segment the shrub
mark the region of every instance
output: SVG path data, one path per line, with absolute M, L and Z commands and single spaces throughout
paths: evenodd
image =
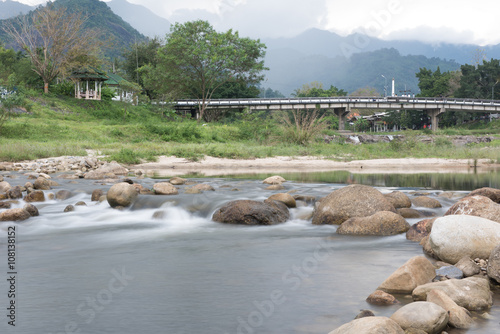
M 324 120 L 323 116 L 319 117 L 317 108 L 315 110 L 311 112 L 302 110 L 293 110 L 289 113 L 283 113 L 278 116 L 278 120 L 282 125 L 284 129 L 283 134 L 286 141 L 301 145 L 306 145 L 324 130 L 328 126 Z

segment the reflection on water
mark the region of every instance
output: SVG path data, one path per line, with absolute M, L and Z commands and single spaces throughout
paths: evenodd
M 462 190 L 469 191 L 483 187 L 500 188 L 500 170 L 494 170 L 484 173 L 475 173 L 472 168 L 470 173 L 428 173 L 406 174 L 359 174 L 346 171 L 317 172 L 309 173 L 305 172 L 295 173 L 278 173 L 287 180 L 307 183 L 312 182 L 346 184 L 360 184 L 383 187 L 422 188 L 427 188 L 445 190 Z M 262 173 L 250 174 L 225 175 L 226 178 L 243 179 L 264 179 L 272 174 Z M 199 174 L 191 174 L 187 177 L 206 177 Z

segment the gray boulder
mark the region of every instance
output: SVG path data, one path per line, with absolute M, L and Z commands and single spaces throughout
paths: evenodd
M 500 224 L 490 220 L 475 216 L 461 215 L 455 215 L 451 216 L 446 216 L 436 219 L 433 225 L 432 230 L 429 236 L 429 243 L 434 255 L 444 261 L 452 264 L 456 263 L 465 256 L 472 258 L 480 258 L 485 259 L 489 257 L 492 251 L 500 242 Z
M 412 295 L 413 299 L 419 301 L 427 300 L 427 294 L 433 290 L 440 290 L 450 297 L 454 302 L 470 311 L 482 311 L 490 308 L 493 302 L 488 279 L 477 277 L 469 277 L 460 280 L 454 279 L 443 281 L 430 283 L 419 286 L 413 290 Z
M 374 235 L 383 236 L 394 235 L 406 232 L 410 227 L 407 221 L 400 215 L 390 211 L 380 211 L 368 217 L 354 217 L 347 220 L 337 229 L 337 234 L 354 235 Z
M 462 258 L 454 265 L 463 272 L 464 277 L 468 277 L 476 275 L 480 273 L 481 271 L 480 267 L 476 264 L 474 260 L 467 256 L 466 256 Z
M 492 251 L 489 257 L 487 268 L 487 273 L 489 277 L 499 283 L 500 283 L 500 242 Z
M 138 195 L 138 194 L 134 186 L 130 184 L 125 182 L 121 182 L 116 184 L 111 187 L 107 193 L 106 197 L 108 202 L 110 206 L 114 208 L 119 207 L 128 207 L 132 205 Z
M 449 318 L 447 311 L 437 304 L 429 302 L 422 301 L 408 304 L 402 307 L 393 314 L 390 318 L 396 322 L 403 330 L 410 328 L 420 329 L 429 334 L 435 334 L 440 333 L 447 325 Z
M 264 202 L 249 200 L 235 200 L 227 203 L 214 213 L 212 219 L 217 222 L 232 224 L 255 225 L 272 225 L 285 222 L 290 218 L 290 215 L 287 206 L 281 202 L 267 200 Z
M 489 198 L 482 196 L 477 195 L 473 196 L 469 196 L 465 197 L 458 202 L 453 205 L 444 215 L 468 215 L 481 217 L 500 223 L 500 204 L 496 203 Z
M 417 256 L 410 259 L 387 278 L 377 289 L 388 293 L 405 294 L 410 294 L 417 286 L 431 282 L 435 275 L 435 268 L 429 260 L 423 256 Z
M 447 294 L 440 290 L 431 290 L 427 295 L 427 301 L 438 305 L 448 312 L 449 316 L 449 324 L 455 328 L 466 329 L 470 328 L 473 322 L 470 312 L 466 309 L 456 304 Z
M 375 188 L 363 185 L 350 185 L 334 191 L 325 197 L 321 199 L 314 213 L 312 223 L 317 225 L 326 224 L 341 224 L 350 218 L 357 217 L 363 217 L 370 216 L 380 211 L 387 211 L 396 212 L 394 206 Z
M 377 334 L 404 334 L 403 330 L 396 322 L 389 318 L 385 317 L 366 317 L 357 319 L 345 324 L 334 330 L 328 334 L 360 334 L 364 333 Z
M 450 278 L 458 279 L 462 279 L 464 276 L 463 272 L 458 268 L 454 266 L 444 266 L 435 270 L 437 279 L 452 279 Z

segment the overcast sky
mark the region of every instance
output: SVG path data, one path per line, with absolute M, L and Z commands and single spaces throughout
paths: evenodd
M 316 28 L 328 30 L 344 35 L 356 32 L 360 32 L 384 39 L 415 39 L 428 42 L 471 43 L 483 45 L 500 43 L 500 1 L 496 0 L 470 1 L 466 0 L 127 0 L 131 3 L 144 5 L 156 13 L 172 22 L 182 22 L 198 19 L 207 19 L 217 30 L 226 30 L 232 28 L 239 31 L 241 35 L 256 38 L 293 36 L 309 28 Z M 46 2 L 41 0 L 17 0 L 32 5 Z

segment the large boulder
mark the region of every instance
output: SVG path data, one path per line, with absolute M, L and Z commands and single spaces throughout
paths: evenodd
M 500 283 L 500 242 L 492 251 L 489 257 L 487 268 L 487 273 L 490 278 Z
M 153 186 L 153 190 L 155 194 L 162 195 L 174 195 L 178 194 L 178 192 L 177 188 L 170 183 L 168 182 L 158 182 L 160 183 L 155 183 Z
M 387 278 L 377 289 L 388 293 L 405 294 L 410 294 L 418 286 L 431 282 L 435 275 L 435 268 L 429 260 L 423 256 L 417 256 L 410 259 Z
M 370 216 L 380 211 L 387 211 L 396 212 L 394 206 L 387 200 L 385 196 L 373 187 L 362 185 L 350 185 L 334 191 L 322 199 L 318 206 L 314 212 L 312 223 L 317 225 L 326 224 L 341 224 L 350 218 L 357 217 L 363 217 Z
M 440 259 L 448 263 L 455 264 L 464 256 L 468 256 L 474 259 L 477 258 L 485 259 L 489 257 L 492 251 L 500 242 L 500 224 L 490 220 L 475 216 L 461 215 L 439 217 L 435 220 L 429 238 L 429 243 L 433 253 Z
M 11 199 L 18 199 L 22 198 L 22 189 L 20 186 L 16 186 L 11 188 L 6 192 L 8 198 Z
M 385 317 L 366 317 L 357 319 L 345 324 L 334 330 L 328 334 L 360 334 L 364 333 L 377 334 L 404 334 L 403 329 L 394 321 L 389 318 Z
M 186 179 L 178 177 L 174 177 L 170 179 L 169 182 L 170 183 L 173 185 L 184 185 L 187 181 Z
M 400 215 L 390 211 L 380 211 L 368 217 L 354 217 L 347 220 L 337 229 L 337 234 L 354 235 L 374 235 L 383 236 L 394 235 L 406 232 L 410 227 L 409 223 Z
M 401 208 L 410 208 L 412 204 L 411 201 L 407 195 L 400 191 L 394 191 L 392 192 L 384 195 L 389 201 L 396 209 Z
M 478 195 L 473 196 L 469 196 L 465 197 L 458 202 L 453 205 L 444 215 L 468 215 L 482 217 L 500 223 L 500 205 L 491 200 L 490 198 Z
M 262 202 L 250 200 L 235 200 L 227 203 L 216 211 L 213 215 L 212 219 L 217 222 L 233 224 L 256 225 L 272 225 L 285 222 L 290 218 L 288 208 L 281 202 L 269 200 Z
M 436 304 L 440 306 L 448 312 L 449 316 L 449 323 L 452 327 L 463 329 L 467 329 L 471 327 L 473 321 L 470 312 L 466 309 L 458 305 L 447 295 L 443 291 L 439 290 L 431 290 L 427 295 L 427 301 Z
M 484 187 L 484 188 L 477 189 L 468 194 L 466 197 L 469 197 L 478 195 L 490 198 L 490 199 L 496 203 L 500 204 L 500 189 L 497 189 L 488 187 Z
M 31 217 L 30 213 L 26 210 L 21 208 L 16 208 L 14 209 L 8 209 L 4 211 L 0 212 L 0 221 L 20 221 L 25 220 Z
M 27 202 L 44 202 L 45 200 L 45 195 L 43 191 L 41 190 L 36 190 L 31 192 L 24 197 L 24 200 Z
M 132 205 L 138 195 L 138 194 L 134 186 L 128 183 L 124 182 L 120 182 L 112 186 L 107 193 L 106 197 L 108 202 L 110 206 L 114 208 L 119 207 L 128 207 Z
M 409 328 L 421 329 L 422 330 L 429 334 L 435 334 L 440 333 L 447 325 L 449 318 L 447 311 L 437 304 L 429 302 L 422 301 L 408 304 L 402 307 L 393 314 L 390 318 L 396 322 L 401 328 L 405 330 Z
M 434 208 L 440 208 L 442 207 L 441 203 L 437 200 L 436 199 L 425 196 L 418 196 L 411 199 L 412 204 L 417 207 Z
M 482 311 L 490 308 L 493 302 L 488 279 L 477 277 L 468 277 L 468 278 L 457 280 L 458 279 L 453 279 L 425 284 L 419 286 L 413 290 L 412 295 L 413 299 L 419 301 L 423 301 L 427 299 L 427 294 L 433 290 L 440 290 L 450 297 L 454 302 L 470 311 Z
M 0 184 L 0 193 L 6 193 L 11 187 L 11 185 L 6 181 L 1 181 Z

